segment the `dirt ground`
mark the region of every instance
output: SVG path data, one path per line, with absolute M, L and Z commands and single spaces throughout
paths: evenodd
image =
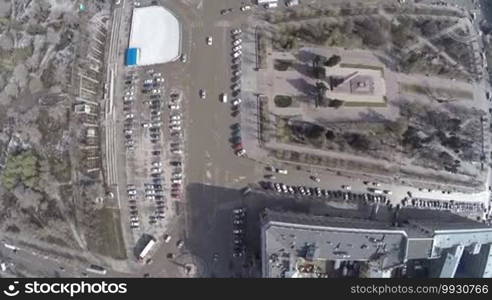
M 101 189 L 91 185 L 92 179 L 76 174 L 74 163 L 81 136 L 75 125 L 79 120 L 74 117 L 72 75 L 76 67 L 79 44 L 84 41 L 87 32 L 83 30 L 86 20 L 103 9 L 102 1 L 87 2 L 82 10 L 79 5 L 81 1 L 69 0 L 64 1 L 52 0 L 28 1 L 0 1 L 0 128 L 0 182 L 0 230 L 30 240 L 35 245 L 37 240 L 56 248 L 64 248 L 84 251 L 88 248 L 85 230 L 92 228 L 88 221 L 79 217 L 97 206 L 91 204 L 101 193 Z M 86 183 L 75 186 L 74 181 Z

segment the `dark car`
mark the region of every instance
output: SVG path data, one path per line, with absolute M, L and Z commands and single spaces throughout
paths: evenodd
M 232 12 L 234 10 L 231 8 L 227 9 L 223 9 L 220 11 L 221 15 L 226 15 Z
M 179 161 L 173 161 L 169 163 L 171 164 L 170 165 L 175 166 L 178 167 L 176 166 L 180 166 L 183 164 Z

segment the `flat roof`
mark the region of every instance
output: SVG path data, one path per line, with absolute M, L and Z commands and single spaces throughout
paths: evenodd
M 138 65 L 149 65 L 165 63 L 176 60 L 179 57 L 181 48 L 181 32 L 180 23 L 173 13 L 161 6 L 149 6 L 147 7 L 134 8 L 133 12 L 130 36 L 129 48 L 136 48 L 140 49 Z
M 129 48 L 127 49 L 126 58 L 126 65 L 129 66 L 136 65 L 138 64 L 139 50 L 138 48 Z
M 267 210 L 264 217 L 267 222 L 262 226 L 263 269 L 266 277 L 280 277 L 281 272 L 295 272 L 295 266 L 294 262 L 300 253 L 306 253 L 311 250 L 310 256 L 312 261 L 339 260 L 352 260 L 365 261 L 374 260 L 379 257 L 383 268 L 400 264 L 405 261 L 407 240 L 405 232 L 391 227 L 381 222 L 346 218 L 315 216 Z

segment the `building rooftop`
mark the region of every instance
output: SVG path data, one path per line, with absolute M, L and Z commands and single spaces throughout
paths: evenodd
M 262 257 L 263 273 L 265 277 L 308 277 L 317 272 L 323 272 L 323 267 L 327 261 L 364 261 L 380 268 L 383 273 L 407 262 L 412 259 L 432 259 L 441 258 L 442 264 L 433 264 L 440 270 L 434 270 L 439 276 L 454 275 L 464 249 L 475 255 L 489 249 L 484 246 L 492 244 L 492 227 L 445 212 L 408 209 L 402 209 L 397 224 L 387 220 L 374 220 L 352 217 L 331 217 L 267 210 L 262 216 Z M 488 264 L 488 252 L 484 256 L 484 263 Z M 453 250 L 458 246 L 459 251 Z
M 263 229 L 265 244 L 266 257 L 271 267 L 265 270 L 271 276 L 276 277 L 286 273 L 296 273 L 295 266 L 292 262 L 300 256 L 309 261 L 328 260 L 335 260 L 339 259 L 363 261 L 374 260 L 379 261 L 382 269 L 403 263 L 406 249 L 406 235 L 404 231 L 392 229 L 384 223 L 375 221 L 326 217 L 315 217 L 304 215 L 267 211 L 264 221 L 267 222 Z
M 140 49 L 138 65 L 148 65 L 165 63 L 176 60 L 179 57 L 181 49 L 181 30 L 179 21 L 172 13 L 163 7 L 159 6 L 150 6 L 146 7 L 136 8 L 133 11 L 129 48 L 135 48 Z

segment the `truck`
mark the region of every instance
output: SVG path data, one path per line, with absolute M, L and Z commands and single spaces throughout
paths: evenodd
M 139 259 L 142 260 L 146 257 L 156 244 L 156 240 L 153 238 L 151 238 L 147 243 L 144 248 L 143 248 L 139 254 Z

